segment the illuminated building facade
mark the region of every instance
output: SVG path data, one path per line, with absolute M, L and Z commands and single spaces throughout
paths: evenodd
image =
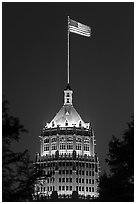
M 59 197 L 70 197 L 73 191 L 78 191 L 79 197 L 84 198 L 88 196 L 93 197 L 98 197 L 99 166 L 99 163 L 97 155 L 95 152 L 95 135 L 90 123 L 85 123 L 77 112 L 73 106 L 72 101 L 72 96 L 73 92 L 68 84 L 64 92 L 64 104 L 62 107 L 50 123 L 48 123 L 44 126 L 40 137 L 41 145 L 40 150 L 40 154 L 36 153 L 36 159 L 35 166 L 37 171 L 41 171 L 42 174 L 37 180 L 34 191 L 34 196 L 42 197 L 46 196 L 50 197 L 53 191 L 57 191 Z M 47 176 L 51 174 L 50 178 Z

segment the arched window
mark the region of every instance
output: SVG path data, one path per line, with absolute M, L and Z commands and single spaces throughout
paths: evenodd
M 68 121 L 66 119 L 65 126 L 68 126 Z
M 79 127 L 81 127 L 81 120 L 79 123 Z
M 52 121 L 52 127 L 54 127 L 55 123 L 54 125 L 54 121 Z
M 67 98 L 67 103 L 69 103 L 69 98 Z

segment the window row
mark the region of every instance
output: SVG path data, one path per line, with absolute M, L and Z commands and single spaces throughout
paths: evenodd
M 59 182 L 72 182 L 72 178 L 59 178 Z
M 50 178 L 50 180 L 48 177 L 47 182 L 47 183 L 54 182 L 54 178 Z
M 66 138 L 64 137 L 60 137 L 59 141 L 61 142 L 65 142 L 65 141 L 69 142 L 73 142 L 73 138 L 71 137 Z M 85 138 L 87 139 L 84 139 L 84 144 L 89 144 L 90 142 L 89 138 Z M 57 142 L 57 137 L 53 137 L 51 140 L 52 144 L 54 142 Z M 82 143 L 82 139 L 80 138 L 76 138 L 76 142 L 79 142 L 81 144 Z M 49 143 L 49 138 L 45 138 L 47 139 L 44 139 L 44 143 Z
M 37 187 L 37 191 L 40 192 L 38 191 L 42 192 L 49 191 L 54 191 L 55 190 L 55 186 L 49 186 L 51 187 L 47 186 L 49 187 L 39 187 L 41 188 Z M 59 186 L 59 191 L 64 190 L 62 191 L 67 190 L 73 191 L 72 190 L 72 186 Z M 76 191 L 84 191 L 85 189 L 85 187 L 83 186 L 76 186 Z M 94 192 L 94 187 L 86 187 L 86 192 Z
M 61 143 L 63 144 L 60 144 L 59 148 L 62 150 L 65 150 L 66 148 L 66 144 L 65 143 Z M 87 144 L 84 145 L 84 150 L 86 151 L 90 151 L 90 146 Z M 76 145 L 76 150 L 82 150 L 82 146 L 80 143 Z M 73 143 L 69 144 L 67 144 L 67 148 L 68 149 L 73 149 Z M 56 144 L 52 144 L 52 148 L 50 149 L 54 150 L 57 150 L 57 145 Z M 44 147 L 44 151 L 49 151 L 49 145 L 45 145 Z
M 72 166 L 72 162 L 59 162 L 59 166 Z
M 65 126 L 68 126 L 68 121 L 66 119 L 65 124 Z M 55 125 L 54 121 L 52 121 L 52 127 L 56 126 Z M 67 103 L 70 103 L 70 98 L 67 98 Z M 83 126 L 82 125 L 81 120 L 79 123 L 79 127 Z
M 86 164 L 83 162 L 75 162 L 73 163 L 77 166 L 75 167 L 87 167 L 94 168 L 94 164 L 90 163 L 86 163 Z M 59 162 L 59 166 L 72 166 L 72 162 Z
M 56 162 L 42 163 L 41 162 L 41 166 L 44 167 L 55 167 L 56 163 L 57 164 L 60 166 L 72 166 L 73 164 L 74 163 L 76 167 L 87 167 L 93 169 L 95 168 L 93 167 L 97 167 L 97 163 L 96 166 L 92 163 L 86 163 L 86 164 L 82 162 L 62 162 L 64 161 L 61 162 L 57 163 L 59 162 L 54 163 Z M 82 175 L 81 170 L 77 170 L 77 174 Z M 86 175 L 88 176 L 90 174 L 89 171 L 86 171 Z M 84 176 L 84 173 L 83 174 Z
M 86 166 L 84 162 L 76 162 L 76 166 L 83 167 L 87 166 L 85 167 L 89 168 L 87 167 L 92 168 L 94 168 L 95 164 L 94 166 L 94 163 L 86 163 Z
M 85 187 L 84 186 L 80 187 L 82 186 L 76 186 L 76 191 L 84 191 Z M 94 192 L 94 187 L 86 187 L 86 192 Z
M 59 190 L 61 191 L 61 190 L 65 191 L 63 190 L 68 190 L 72 191 L 72 186 L 59 186 Z
M 76 173 L 76 175 L 85 175 L 86 172 L 86 176 L 94 176 L 94 171 L 88 171 L 84 172 L 86 171 L 77 170 Z
M 66 149 L 66 145 L 64 144 L 60 144 L 60 148 L 61 150 L 65 150 Z M 81 144 L 77 144 L 79 145 L 76 145 L 76 150 L 82 150 L 82 148 Z M 68 144 L 67 147 L 67 149 L 73 149 L 73 144 Z M 49 145 L 45 145 L 47 146 L 44 146 L 44 151 L 49 151 Z M 84 150 L 87 151 L 91 150 L 90 149 L 90 147 L 88 146 L 84 146 Z M 55 144 L 53 145 L 52 146 L 52 150 L 57 150 L 57 146 Z
M 72 170 L 59 170 L 59 174 L 72 174 Z
M 47 186 L 49 187 L 37 187 L 37 191 L 40 192 L 38 191 L 42 192 L 49 191 L 54 191 L 55 190 L 55 186 L 49 186 L 51 187 Z
M 90 183 L 94 184 L 94 179 L 86 179 L 86 184 L 92 184 Z M 84 183 L 85 179 L 77 178 L 76 179 L 76 183 Z

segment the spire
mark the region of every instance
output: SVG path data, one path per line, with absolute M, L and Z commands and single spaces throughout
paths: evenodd
M 65 90 L 64 91 L 64 105 L 72 105 L 72 93 L 73 93 L 72 89 L 71 89 L 69 84 L 67 84 L 67 86 Z

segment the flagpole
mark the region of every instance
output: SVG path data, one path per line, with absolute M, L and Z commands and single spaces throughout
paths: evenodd
M 67 53 L 68 54 L 67 58 L 68 56 L 67 61 L 67 82 L 69 85 L 69 15 L 68 17 L 68 25 L 67 30 L 68 28 L 67 33 L 67 41 L 68 39 L 67 44 L 67 50 L 68 48 Z

